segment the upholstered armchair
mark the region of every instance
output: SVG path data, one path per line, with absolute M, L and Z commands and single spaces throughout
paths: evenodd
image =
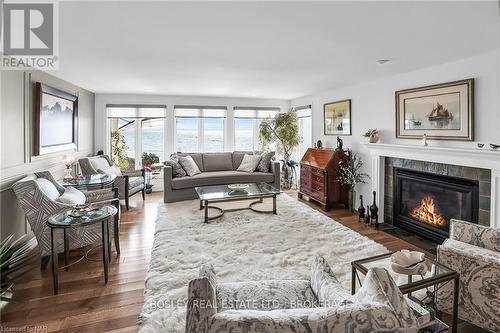
M 129 160 L 129 167 L 125 170 L 121 170 L 113 164 L 112 160 L 106 155 L 99 155 L 80 159 L 78 160 L 83 175 L 104 174 L 114 174 L 117 176 L 114 184 L 114 187 L 118 189 L 118 195 L 120 200 L 125 200 L 126 209 L 129 210 L 129 197 L 139 192 L 142 192 L 142 197 L 145 201 L 145 177 L 144 170 L 133 170 L 133 160 Z
M 355 295 L 351 296 L 349 292 L 343 289 L 323 257 L 314 258 L 310 280 L 287 280 L 257 281 L 230 283 L 217 283 L 213 266 L 202 266 L 200 273 L 200 278 L 190 281 L 188 288 L 188 299 L 186 323 L 186 333 L 213 333 L 218 332 L 247 333 L 282 333 L 286 332 L 305 333 L 333 332 L 337 333 L 350 332 L 417 332 L 416 320 L 399 289 L 386 270 L 376 268 L 369 270 L 361 287 Z
M 42 268 L 45 268 L 50 258 L 51 252 L 51 240 L 50 229 L 47 225 L 48 218 L 53 215 L 70 209 L 72 204 L 61 202 L 60 198 L 67 190 L 56 182 L 50 172 L 44 171 L 28 175 L 22 179 L 14 183 L 12 187 L 15 194 L 37 240 L 42 257 Z M 80 248 L 101 241 L 102 236 L 101 231 L 101 226 L 98 224 L 85 227 L 68 229 L 67 236 L 69 240 L 70 249 Z M 111 203 L 118 202 L 115 193 L 111 188 L 91 191 L 82 191 L 84 198 L 83 200 L 75 203 L 88 203 L 107 202 Z M 110 234 L 114 237 L 116 250 L 119 255 L 119 214 L 115 215 L 114 227 Z M 56 243 L 58 254 L 64 251 L 62 230 L 58 229 L 56 235 Z M 41 178 L 48 181 L 40 181 Z
M 439 262 L 457 271 L 460 275 L 459 317 L 476 325 L 493 332 L 500 332 L 500 230 L 457 220 L 450 220 L 450 236 L 437 250 L 437 257 Z M 449 282 L 437 291 L 437 301 L 438 309 L 451 314 L 453 289 Z

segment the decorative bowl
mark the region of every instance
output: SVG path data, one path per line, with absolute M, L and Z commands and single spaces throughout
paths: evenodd
M 425 274 L 429 269 L 428 265 L 427 265 L 424 253 L 416 251 L 405 250 L 401 250 L 392 254 L 391 259 L 391 267 L 394 272 L 401 274 L 410 275 Z
M 79 218 L 85 216 L 87 213 L 87 211 L 85 210 L 72 209 L 68 214 L 70 216 L 74 218 Z
M 75 210 L 83 210 L 87 208 L 89 206 L 86 204 L 76 204 L 71 207 Z
M 231 184 L 227 186 L 229 187 L 228 188 L 233 191 L 245 191 L 249 186 L 249 184 Z

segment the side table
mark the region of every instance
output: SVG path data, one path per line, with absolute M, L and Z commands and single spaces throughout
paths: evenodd
M 87 209 L 85 215 L 78 217 L 74 217 L 70 215 L 72 211 L 71 209 L 54 215 L 48 219 L 47 224 L 50 228 L 51 232 L 52 265 L 53 281 L 54 294 L 58 294 L 58 255 L 57 246 L 55 240 L 55 233 L 57 229 L 63 229 L 64 251 L 64 259 L 65 267 L 67 270 L 69 257 L 69 240 L 67 236 L 67 230 L 71 228 L 83 228 L 97 223 L 101 223 L 103 260 L 105 283 L 108 283 L 108 268 L 110 257 L 111 247 L 109 237 L 109 220 L 117 220 L 113 218 L 119 211 L 115 206 L 109 205 L 104 205 L 93 209 Z

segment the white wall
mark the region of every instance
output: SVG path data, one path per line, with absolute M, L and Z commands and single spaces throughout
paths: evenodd
M 76 156 L 85 156 L 93 151 L 94 141 L 94 94 L 62 80 L 40 71 L 1 71 L 0 148 L 0 217 L 1 239 L 12 233 L 20 235 L 28 231 L 24 219 L 24 215 L 19 206 L 10 185 L 25 175 L 32 172 L 48 170 L 52 172 L 56 178 L 62 176 L 64 167 L 62 161 L 66 154 L 72 154 Z M 34 82 L 41 82 L 78 96 L 78 153 L 73 150 L 48 154 L 40 156 L 33 156 L 34 124 Z
M 102 149 L 109 154 L 106 111 L 106 104 L 158 104 L 167 106 L 167 112 L 165 132 L 165 156 L 168 156 L 175 151 L 174 142 L 174 114 L 173 109 L 174 105 L 191 105 L 214 106 L 226 106 L 228 111 L 227 117 L 225 123 L 225 128 L 224 149 L 232 152 L 234 143 L 234 123 L 231 110 L 235 106 L 245 106 L 280 107 L 282 111 L 287 111 L 289 107 L 289 101 L 284 100 L 241 98 L 227 98 L 192 96 L 145 95 L 127 94 L 96 94 L 95 101 L 95 151 Z
M 354 152 L 358 152 L 365 163 L 365 172 L 371 173 L 369 153 L 360 143 L 365 141 L 362 135 L 369 128 L 380 128 L 381 143 L 396 143 L 419 144 L 418 140 L 404 139 L 395 139 L 395 92 L 399 90 L 469 78 L 475 78 L 475 141 L 479 142 L 500 144 L 500 50 L 457 61 L 384 78 L 372 81 L 314 94 L 292 100 L 290 106 L 297 106 L 311 103 L 313 107 L 313 141 L 321 139 L 326 147 L 336 147 L 336 136 L 324 135 L 323 124 L 323 104 L 339 100 L 352 99 L 352 136 L 343 136 L 344 146 L 351 148 Z M 475 142 L 469 142 L 436 140 L 429 141 L 429 145 L 446 146 L 475 147 Z M 371 185 L 360 184 L 357 189 L 365 198 L 370 198 Z

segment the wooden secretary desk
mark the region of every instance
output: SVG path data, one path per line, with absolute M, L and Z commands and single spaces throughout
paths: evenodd
M 340 169 L 340 162 L 346 160 L 349 152 L 344 150 L 338 151 L 331 149 L 324 149 L 308 148 L 300 163 L 300 186 L 298 196 L 301 200 L 304 195 L 321 204 L 322 210 L 327 211 L 333 203 L 341 203 L 348 207 L 348 187 L 340 184 L 338 180 Z

